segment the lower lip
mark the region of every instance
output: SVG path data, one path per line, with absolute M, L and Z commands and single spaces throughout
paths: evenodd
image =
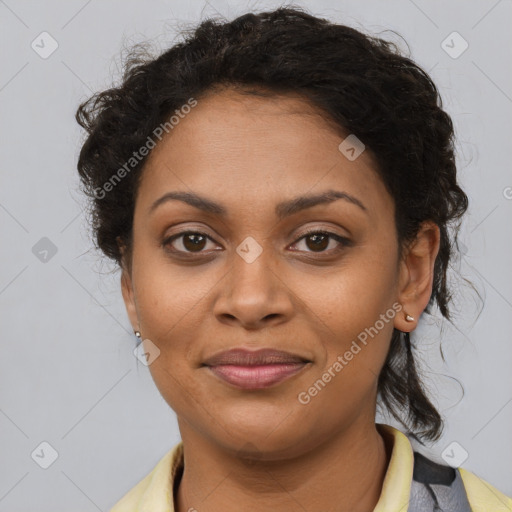
M 290 363 L 288 364 L 273 364 L 257 366 L 246 366 L 226 365 L 214 366 L 208 367 L 210 371 L 228 383 L 243 389 L 261 389 L 269 387 L 281 382 L 291 377 L 299 372 L 305 367 L 307 363 Z

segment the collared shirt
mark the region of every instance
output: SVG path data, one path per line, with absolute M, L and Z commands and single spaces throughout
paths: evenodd
M 373 512 L 512 512 L 512 500 L 487 482 L 468 471 L 461 468 L 456 469 L 436 463 L 418 453 L 414 452 L 409 440 L 402 432 L 388 425 L 377 424 L 380 433 L 386 436 L 392 446 L 392 453 L 383 483 L 380 497 Z M 180 442 L 167 452 L 150 473 L 116 503 L 110 512 L 175 512 L 173 490 L 178 486 L 184 468 L 183 443 Z

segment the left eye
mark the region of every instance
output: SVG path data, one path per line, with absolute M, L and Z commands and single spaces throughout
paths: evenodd
M 312 231 L 305 234 L 296 241 L 292 246 L 299 244 L 303 241 L 310 250 L 305 252 L 326 252 L 339 250 L 341 245 L 341 247 L 349 245 L 350 241 L 346 238 L 327 231 Z M 163 245 L 172 247 L 171 252 L 186 253 L 202 253 L 208 241 L 215 242 L 206 234 L 201 232 L 187 231 L 172 236 L 163 241 Z M 181 247 L 173 246 L 174 242 L 179 240 Z M 328 247 L 334 240 L 334 247 Z
M 305 245 L 313 251 L 305 251 L 308 252 L 329 252 L 324 249 L 328 248 L 331 241 L 335 240 L 335 247 L 328 250 L 339 250 L 341 246 L 345 246 L 349 244 L 349 240 L 346 238 L 330 232 L 322 231 L 311 231 L 302 236 L 294 245 L 304 241 Z

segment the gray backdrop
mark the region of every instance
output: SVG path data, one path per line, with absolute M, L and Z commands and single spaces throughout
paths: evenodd
M 79 101 L 119 79 L 119 56 L 122 45 L 153 38 L 157 50 L 175 41 L 174 24 L 187 25 L 218 12 L 230 19 L 251 9 L 277 8 L 278 3 L 217 0 L 124 1 L 74 0 L 69 2 L 14 0 L 0 0 L 0 46 L 2 53 L 0 72 L 1 165 L 0 214 L 2 228 L 0 292 L 2 356 L 0 360 L 0 511 L 105 511 L 153 468 L 162 455 L 179 440 L 175 417 L 154 386 L 147 368 L 132 355 L 135 342 L 121 299 L 118 274 L 93 251 L 77 184 L 76 161 L 82 136 L 73 118 Z M 512 310 L 510 217 L 512 210 L 512 178 L 509 161 L 512 112 L 511 39 L 511 1 L 358 1 L 324 0 L 299 3 L 317 14 L 376 33 L 393 28 L 407 39 L 414 59 L 433 75 L 457 129 L 459 175 L 472 203 L 461 234 L 463 256 L 452 264 L 457 310 L 452 325 L 435 317 L 426 318 L 418 332 L 432 392 L 448 423 L 444 437 L 426 452 L 439 461 L 451 458 L 508 494 L 512 494 L 512 413 L 511 344 Z M 484 305 L 463 278 L 469 278 L 484 300 Z M 442 336 L 445 361 L 438 354 Z M 464 384 L 464 397 L 455 379 Z

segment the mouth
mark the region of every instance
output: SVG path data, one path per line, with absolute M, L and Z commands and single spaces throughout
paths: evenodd
M 287 352 L 270 349 L 261 349 L 257 351 L 250 351 L 243 349 L 233 349 L 216 355 L 206 360 L 202 365 L 220 379 L 236 387 L 243 389 L 261 389 L 273 386 L 286 380 L 297 374 L 312 362 L 306 358 Z

